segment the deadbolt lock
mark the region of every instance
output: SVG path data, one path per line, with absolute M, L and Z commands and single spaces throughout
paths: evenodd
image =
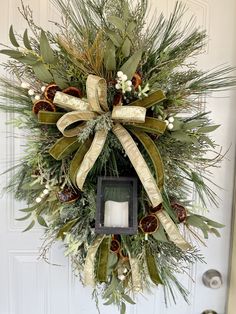
M 217 289 L 221 287 L 223 283 L 222 276 L 220 272 L 216 270 L 212 269 L 210 269 L 203 274 L 202 279 L 203 282 L 205 286 L 210 288 L 213 289 Z M 216 313 L 214 312 L 208 312 L 211 313 Z M 208 313 L 207 311 L 206 313 Z

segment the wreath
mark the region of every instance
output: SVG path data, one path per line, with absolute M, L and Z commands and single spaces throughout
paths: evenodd
M 74 271 L 85 285 L 94 285 L 93 298 L 103 297 L 105 305 L 116 304 L 123 314 L 126 310 L 126 302 L 133 304 L 134 293 L 144 291 L 158 285 L 163 285 L 166 301 L 169 293 L 175 298 L 176 289 L 187 300 L 188 292 L 177 279 L 176 274 L 184 272 L 187 266 L 203 259 L 193 240 L 203 241 L 210 233 L 220 237 L 218 229 L 224 226 L 200 214 L 204 208 L 211 203 L 217 204 L 217 194 L 207 185 L 210 180 L 210 167 L 218 167 L 223 157 L 217 150 L 217 145 L 211 138 L 210 133 L 220 126 L 212 122 L 204 108 L 205 96 L 214 91 L 235 86 L 235 79 L 231 75 L 232 68 L 228 67 L 207 71 L 198 70 L 192 58 L 203 52 L 207 41 L 206 33 L 192 28 L 192 24 L 181 26 L 182 17 L 186 8 L 177 2 L 173 12 L 167 19 L 162 16 L 152 19 L 151 25 L 146 24 L 148 2 L 139 0 L 135 6 L 126 0 L 85 0 L 75 1 L 53 0 L 61 16 L 61 24 L 55 23 L 56 33 L 46 32 L 34 23 L 31 9 L 23 3 L 20 12 L 29 25 L 23 35 L 15 34 L 11 25 L 9 35 L 13 48 L 5 46 L 0 52 L 11 58 L 4 65 L 5 70 L 12 75 L 13 79 L 1 78 L 2 109 L 15 114 L 12 123 L 24 131 L 27 141 L 24 159 L 18 164 L 7 190 L 14 193 L 16 199 L 26 201 L 27 207 L 20 210 L 24 215 L 19 220 L 29 220 L 28 231 L 37 223 L 45 227 L 45 239 L 42 250 L 43 257 L 47 258 L 47 252 L 55 241 L 64 241 L 65 255 L 70 257 Z M 197 198 L 193 199 L 191 194 L 194 189 Z

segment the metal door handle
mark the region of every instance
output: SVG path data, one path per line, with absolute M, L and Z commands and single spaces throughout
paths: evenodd
M 222 276 L 220 272 L 214 269 L 210 269 L 203 274 L 202 279 L 203 282 L 205 286 L 210 288 L 213 289 L 217 289 L 221 287 L 223 283 Z M 209 313 L 211 313 L 210 311 Z M 213 311 L 212 313 L 214 313 Z
M 202 314 L 216 314 L 218 313 L 212 310 L 204 310 L 206 311 L 202 312 Z

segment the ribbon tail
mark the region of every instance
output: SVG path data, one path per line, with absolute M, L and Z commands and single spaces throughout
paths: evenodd
M 132 255 L 128 252 L 129 257 L 129 261 L 131 269 L 132 277 L 132 287 L 133 291 L 138 292 L 142 291 L 143 290 L 142 279 L 140 274 L 141 274 L 138 260 L 135 258 L 130 256 Z
M 107 131 L 103 129 L 96 132 L 93 140 L 91 145 L 89 149 L 85 155 L 76 175 L 76 180 L 75 180 L 78 187 L 82 190 L 84 183 L 89 172 L 91 170 L 100 154 L 104 146 L 107 136 Z
M 98 236 L 93 243 L 89 248 L 87 254 L 84 267 L 84 285 L 88 285 L 93 286 L 95 285 L 94 275 L 95 263 L 95 259 L 97 251 L 105 236 L 106 235 L 100 235 L 102 236 Z
M 134 168 L 138 175 L 144 187 L 151 202 L 153 207 L 158 206 L 162 201 L 162 197 L 160 191 L 154 178 L 152 175 L 150 170 L 137 146 L 135 142 L 129 133 L 124 127 L 117 123 L 113 128 L 113 132 L 117 137 L 122 145 Z
M 176 246 L 185 251 L 189 249 L 191 249 L 191 245 L 183 238 L 175 224 L 169 216 L 165 211 L 158 211 L 156 214 L 162 225 L 167 233 L 170 240 L 175 243 Z

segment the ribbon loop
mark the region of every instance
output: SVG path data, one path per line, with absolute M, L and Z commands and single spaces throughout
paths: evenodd
M 69 111 L 73 110 L 74 111 L 87 111 L 91 110 L 91 108 L 90 104 L 86 101 L 79 98 L 57 91 L 53 100 L 53 104 L 54 102 L 57 106 Z
M 96 113 L 88 111 L 80 112 L 82 111 L 73 111 L 63 115 L 57 122 L 57 126 L 60 132 L 66 137 L 72 137 L 78 135 L 83 127 L 83 124 L 77 125 L 76 126 L 72 128 L 73 124 L 84 121 L 88 121 L 96 117 L 97 115 Z
M 146 108 L 142 107 L 132 106 L 115 106 L 112 111 L 112 119 L 116 121 L 117 120 L 123 122 L 121 121 L 128 122 L 143 123 L 145 122 L 146 112 Z
M 92 111 L 98 112 L 105 111 L 109 111 L 109 109 L 107 103 L 107 87 L 106 80 L 97 76 L 93 75 L 89 75 L 86 82 L 87 97 L 88 101 L 92 108 Z

